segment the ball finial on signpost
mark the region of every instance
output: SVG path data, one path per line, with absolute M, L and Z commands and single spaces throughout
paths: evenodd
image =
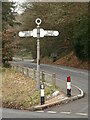
M 39 18 L 38 17 L 35 21 L 38 26 L 41 24 L 42 20 Z

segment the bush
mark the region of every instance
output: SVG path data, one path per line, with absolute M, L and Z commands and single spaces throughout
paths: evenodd
M 7 68 L 11 68 L 11 66 L 9 62 L 5 62 L 3 66 L 3 67 Z

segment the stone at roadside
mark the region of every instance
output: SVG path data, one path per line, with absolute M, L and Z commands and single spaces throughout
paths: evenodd
M 55 96 L 59 95 L 59 91 L 55 91 L 52 95 L 53 97 L 57 97 Z

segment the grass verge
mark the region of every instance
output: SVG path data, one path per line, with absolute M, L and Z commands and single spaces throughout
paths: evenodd
M 33 106 L 40 104 L 40 91 L 36 91 L 36 81 L 20 73 L 17 73 L 16 71 L 9 69 L 7 69 L 3 68 L 2 73 L 2 85 L 3 83 L 2 92 L 3 96 L 2 99 L 3 103 L 2 101 L 2 106 L 8 108 L 23 109 L 28 109 Z M 55 87 L 51 86 L 45 86 L 45 96 L 47 96 L 53 93 L 56 89 Z

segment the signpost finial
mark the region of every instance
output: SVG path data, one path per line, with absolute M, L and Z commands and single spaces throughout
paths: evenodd
M 42 20 L 39 18 L 38 17 L 35 21 L 38 26 L 41 24 Z

